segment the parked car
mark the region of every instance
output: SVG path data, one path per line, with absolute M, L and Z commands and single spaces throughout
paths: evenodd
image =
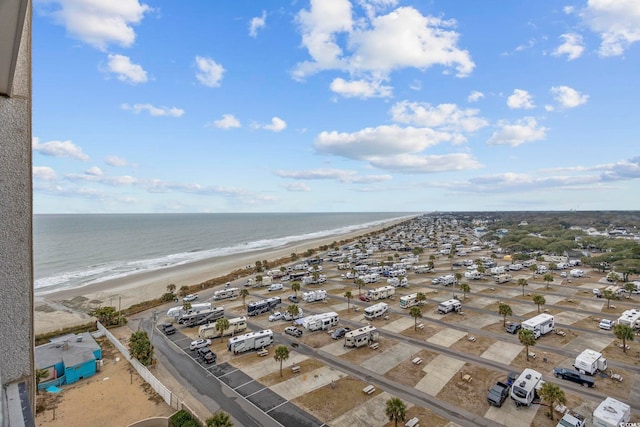
M 612 320 L 606 319 L 602 319 L 599 324 L 599 328 L 602 329 L 607 330 L 611 330 L 615 324 L 616 323 Z
M 198 299 L 198 294 L 196 293 L 192 294 L 189 294 L 183 297 L 183 301 L 185 302 L 189 302 L 194 301 L 197 299 Z
M 217 359 L 217 355 L 213 352 L 207 347 L 203 347 L 198 349 L 198 356 L 206 363 L 215 363 Z
M 290 295 L 286 298 L 293 303 L 299 303 L 299 300 L 297 296 L 295 295 Z
M 344 337 L 345 334 L 351 330 L 349 327 L 341 327 L 343 328 L 338 328 L 331 333 L 331 338 L 335 340 Z
M 290 326 L 285 328 L 285 333 L 292 336 L 297 337 L 301 337 L 303 333 L 303 331 L 293 326 Z
M 200 348 L 207 347 L 212 344 L 210 339 L 198 339 L 191 342 L 189 347 L 191 351 L 193 351 Z
M 170 335 L 175 334 L 177 330 L 176 329 L 174 325 L 169 323 L 167 323 L 162 325 L 162 329 L 165 334 L 166 335 Z
M 284 314 L 278 311 L 275 312 L 269 316 L 268 320 L 271 322 L 279 320 L 281 320 L 284 318 Z
M 553 372 L 556 378 L 561 378 L 565 380 L 569 380 L 582 385 L 586 387 L 593 387 L 595 384 L 594 380 L 591 376 L 584 375 L 577 371 L 572 369 L 560 368 L 554 368 Z
M 521 324 L 517 323 L 510 323 L 506 328 L 506 332 L 513 334 L 516 334 L 521 328 Z

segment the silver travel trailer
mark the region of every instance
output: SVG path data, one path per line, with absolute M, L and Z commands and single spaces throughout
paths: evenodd
M 461 303 L 459 300 L 455 299 L 451 299 L 446 301 L 441 302 L 438 306 L 438 313 L 445 314 L 449 313 L 450 312 L 459 312 L 461 309 Z
M 603 357 L 602 353 L 600 353 L 594 350 L 586 349 L 581 353 L 577 356 L 574 362 L 574 367 L 582 373 L 586 373 L 591 375 L 595 375 L 598 371 L 603 372 L 607 369 L 607 359 Z
M 246 317 L 242 316 L 230 319 L 229 320 L 229 328 L 224 331 L 224 336 L 229 335 L 234 335 L 247 329 Z M 216 323 L 212 323 L 205 325 L 199 327 L 198 333 L 199 338 L 215 338 L 220 337 L 222 332 L 216 329 Z
M 229 351 L 236 354 L 248 351 L 260 349 L 273 343 L 273 332 L 270 329 L 254 332 L 230 338 L 227 345 Z
M 629 310 L 625 310 L 622 314 L 617 320 L 617 324 L 626 325 L 636 330 L 640 329 L 640 310 L 636 309 L 631 309 Z
M 388 311 L 388 304 L 381 302 L 368 307 L 364 311 L 364 317 L 368 320 L 372 320 L 384 316 Z
M 511 389 L 510 396 L 516 403 L 518 405 L 530 406 L 535 398 L 537 397 L 537 392 L 544 383 L 542 379 L 542 374 L 530 368 L 523 369 L 523 371 L 514 382 Z
M 226 288 L 224 289 L 215 291 L 214 294 L 213 299 L 215 300 L 219 300 L 238 297 L 240 294 L 240 289 L 238 288 Z
M 607 397 L 593 412 L 593 423 L 594 427 L 618 427 L 624 425 L 630 421 L 631 415 L 630 405 L 610 397 Z
M 302 295 L 302 300 L 306 302 L 312 302 L 321 301 L 325 299 L 326 299 L 327 294 L 326 290 L 313 290 L 311 291 L 303 292 Z
M 542 313 L 532 318 L 521 322 L 521 327 L 524 329 L 530 330 L 534 335 L 536 339 L 542 335 L 546 334 L 554 329 L 554 317 L 551 315 L 546 313 Z
M 358 348 L 367 345 L 371 342 L 377 341 L 379 337 L 379 332 L 374 326 L 368 325 L 367 326 L 360 328 L 356 330 L 350 331 L 345 334 L 345 340 L 344 347 L 353 347 Z
M 337 325 L 339 321 L 339 315 L 335 312 L 330 312 L 309 316 L 303 319 L 302 326 L 309 331 L 327 330 Z

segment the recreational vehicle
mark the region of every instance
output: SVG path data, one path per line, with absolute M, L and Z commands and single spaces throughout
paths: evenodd
M 344 347 L 361 347 L 367 345 L 371 342 L 377 341 L 379 337 L 379 333 L 375 327 L 370 325 L 366 326 L 346 333 Z
M 240 289 L 238 288 L 224 288 L 226 289 L 219 290 L 214 292 L 213 300 L 219 300 L 238 297 L 240 294 Z
M 512 385 L 510 396 L 516 403 L 518 405 L 530 406 L 534 400 L 538 397 L 537 392 L 544 382 L 542 379 L 542 374 L 530 368 L 525 368 Z
M 575 278 L 579 278 L 584 276 L 584 271 L 580 269 L 573 269 L 569 271 L 570 276 L 571 276 Z
M 216 307 L 206 310 L 201 310 L 194 313 L 182 315 L 178 320 L 178 323 L 183 325 L 187 327 L 191 327 L 213 322 L 218 319 L 224 316 L 224 307 Z
M 414 293 L 404 296 L 403 295 L 400 299 L 400 308 L 406 309 L 419 304 L 418 297 L 417 299 L 418 293 Z
M 546 334 L 554 329 L 554 317 L 551 315 L 546 313 L 542 313 L 538 315 L 521 323 L 522 328 L 529 330 L 533 333 L 536 339 L 542 335 Z
M 624 311 L 617 321 L 618 324 L 627 325 L 635 330 L 640 329 L 640 310 L 636 309 L 630 309 Z
M 493 275 L 497 275 L 504 274 L 506 273 L 506 269 L 504 266 L 500 266 L 498 267 L 494 267 L 490 269 L 490 273 Z
M 388 304 L 381 302 L 383 303 L 378 303 L 373 305 L 369 307 L 364 310 L 364 317 L 368 320 L 372 320 L 384 316 L 388 311 Z
M 461 309 L 461 303 L 459 300 L 455 299 L 451 299 L 446 301 L 441 302 L 438 306 L 438 313 L 445 314 L 451 312 L 459 312 Z
M 495 282 L 499 284 L 503 283 L 507 283 L 511 281 L 511 279 L 512 279 L 510 274 L 502 273 L 504 274 L 499 274 L 496 276 L 495 277 Z
M 229 328 L 223 331 L 216 330 L 216 324 L 212 323 L 205 325 L 199 327 L 198 333 L 199 338 L 215 338 L 220 337 L 222 332 L 226 335 L 234 335 L 247 329 L 247 325 L 246 318 L 243 316 L 229 319 Z
M 303 301 L 308 302 L 312 302 L 321 301 L 327 298 L 327 294 L 326 290 L 313 290 L 311 291 L 304 292 L 303 291 L 302 296 Z
M 618 427 L 630 422 L 631 413 L 630 406 L 627 404 L 610 397 L 608 397 L 593 411 L 593 423 L 594 427 Z
M 196 304 L 192 304 L 190 310 L 184 310 L 183 306 L 179 306 L 168 309 L 167 315 L 168 317 L 179 318 L 186 314 L 194 313 L 198 311 L 212 309 L 212 303 L 198 303 Z
M 327 330 L 337 325 L 339 321 L 339 315 L 335 312 L 329 312 L 320 314 L 309 316 L 303 319 L 302 326 L 306 329 L 310 331 Z
M 255 316 L 264 313 L 268 312 L 274 308 L 281 303 L 281 297 L 273 297 L 251 303 L 247 307 L 247 316 Z
M 602 353 L 589 349 L 585 349 L 582 353 L 577 356 L 574 363 L 574 367 L 581 373 L 586 373 L 590 375 L 595 375 L 598 371 L 603 372 L 607 369 L 607 359 L 603 357 Z
M 365 301 L 372 301 L 389 298 L 395 294 L 395 290 L 394 286 L 387 285 L 379 288 L 368 290 L 365 295 Z
M 387 284 L 388 286 L 399 287 L 408 287 L 409 285 L 408 280 L 405 276 L 401 279 L 398 277 L 393 277 L 388 279 L 387 280 Z
M 272 281 L 272 277 L 270 276 L 262 276 L 262 280 L 260 281 L 259 281 L 255 278 L 251 278 L 247 279 L 247 281 L 245 285 L 246 287 L 265 286 L 271 285 Z
M 465 272 L 465 278 L 471 280 L 477 280 L 482 279 L 482 274 L 476 270 L 471 270 L 473 271 L 469 271 Z
M 236 354 L 248 351 L 260 349 L 273 343 L 273 332 L 269 329 L 260 331 L 253 332 L 230 338 L 227 345 L 229 351 Z

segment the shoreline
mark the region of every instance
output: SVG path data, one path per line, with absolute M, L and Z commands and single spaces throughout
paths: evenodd
M 101 306 L 113 306 L 123 310 L 135 304 L 159 298 L 165 292 L 168 284 L 175 284 L 178 291 L 181 286 L 194 286 L 255 264 L 257 260 L 271 262 L 290 255 L 295 252 L 302 258 L 305 251 L 325 245 L 329 245 L 335 241 L 349 240 L 408 221 L 412 218 L 393 220 L 374 226 L 346 233 L 299 241 L 276 248 L 272 248 L 205 259 L 181 265 L 136 274 L 72 289 L 62 290 L 34 296 L 34 326 L 36 334 L 45 333 L 89 322 L 93 319 L 86 312 L 91 309 Z

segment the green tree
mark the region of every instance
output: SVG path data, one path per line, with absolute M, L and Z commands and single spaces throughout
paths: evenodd
M 540 313 L 540 307 L 546 303 L 546 299 L 541 295 L 534 295 L 532 299 L 535 305 L 536 304 L 538 308 L 538 313 Z
M 529 266 L 529 270 L 532 274 L 532 278 L 534 278 L 537 272 L 538 266 L 535 264 L 531 264 L 533 265 Z
M 350 300 L 353 296 L 351 292 L 352 291 L 347 290 L 344 295 L 344 296 L 347 300 L 348 306 L 348 313 L 350 310 Z
M 179 295 L 183 297 L 189 294 L 189 287 L 185 285 L 182 285 L 179 291 Z
M 129 348 L 130 356 L 138 360 L 142 365 L 147 366 L 151 365 L 153 361 L 153 347 L 145 330 L 138 330 L 140 331 L 133 332 L 129 340 Z
M 231 420 L 230 415 L 225 412 L 221 411 L 217 411 L 211 416 L 205 420 L 206 427 L 233 427 L 234 425 Z
M 526 354 L 526 360 L 529 361 L 529 346 L 535 346 L 536 342 L 535 336 L 533 332 L 527 329 L 521 328 L 518 333 L 518 337 L 521 344 L 525 346 Z
M 364 281 L 361 279 L 357 279 L 356 282 L 356 286 L 358 287 L 359 295 L 360 297 L 361 295 L 361 290 L 364 285 Z
M 296 261 L 298 258 L 298 257 L 297 253 L 293 252 L 295 253 L 291 253 L 291 259 L 292 261 Z
M 606 299 L 607 301 L 607 309 L 611 308 L 610 307 L 610 300 L 616 298 L 616 297 L 615 293 L 611 290 L 610 289 L 606 289 L 602 291 L 602 297 Z
M 188 301 L 187 301 L 183 303 L 183 310 L 185 311 L 189 311 L 192 307 L 192 303 Z
M 263 278 L 263 276 L 261 275 L 256 275 L 255 280 L 258 285 L 258 286 L 262 286 Z
M 522 287 L 522 296 L 525 296 L 525 290 L 524 292 L 525 286 L 528 286 L 528 283 L 526 279 L 522 278 L 519 278 L 517 284 Z
M 118 313 L 115 307 L 109 306 L 104 307 L 100 307 L 96 309 L 89 312 L 90 315 L 96 317 L 100 323 L 107 327 L 118 324 Z
M 388 417 L 390 421 L 395 421 L 395 427 L 399 426 L 398 425 L 398 421 L 404 421 L 406 416 L 406 406 L 402 400 L 396 397 L 392 397 L 386 401 L 386 408 L 385 412 Z
M 425 302 L 427 299 L 427 298 L 426 294 L 422 292 L 418 292 L 416 296 L 416 301 L 417 301 L 419 306 L 422 306 Z
M 414 319 L 414 331 L 417 331 L 417 320 L 422 317 L 422 313 L 420 307 L 416 306 L 412 306 L 410 310 L 410 314 Z
M 291 284 L 291 290 L 293 290 L 295 295 L 297 296 L 297 292 L 300 291 L 301 287 L 301 283 L 296 281 Z
M 166 291 L 173 294 L 174 293 L 176 289 L 176 285 L 174 284 L 168 284 L 166 289 L 168 290 Z
M 557 270 L 558 268 L 556 263 L 552 262 L 548 264 L 550 265 L 548 266 L 549 270 Z
M 217 319 L 215 325 L 215 327 L 216 331 L 220 332 L 221 343 L 222 342 L 226 329 L 227 331 L 230 327 L 230 323 L 228 319 L 224 317 L 220 317 L 222 318 Z
M 459 286 L 460 289 L 463 293 L 463 299 L 466 300 L 466 293 L 470 292 L 470 285 L 466 283 L 461 283 Z
M 513 315 L 512 309 L 509 304 L 500 303 L 498 309 L 499 314 L 503 316 L 503 327 L 507 326 L 506 325 L 506 317 L 509 316 Z
M 48 369 L 37 369 L 35 373 L 36 389 L 36 393 L 39 393 L 39 386 L 41 382 L 49 377 L 50 373 Z
M 458 272 L 459 273 L 455 273 L 456 284 L 458 284 L 461 279 L 463 276 L 462 274 Z
M 258 260 L 258 261 L 255 262 L 255 270 L 258 274 L 259 273 L 263 271 L 263 267 L 262 262 Z
M 549 405 L 550 415 L 552 422 L 554 419 L 553 411 L 556 404 L 560 404 L 564 405 L 567 401 L 564 391 L 557 385 L 550 382 L 546 382 L 540 387 L 539 394 L 542 400 L 546 401 Z
M 554 279 L 552 274 L 548 273 L 543 276 L 543 280 L 546 284 L 546 289 L 549 289 L 550 285 L 550 283 L 552 283 Z
M 636 287 L 636 285 L 632 282 L 627 282 L 626 284 L 625 282 L 624 289 L 626 290 L 630 297 L 633 291 L 635 291 Z
M 241 297 L 243 302 L 243 306 L 246 306 L 246 297 L 249 296 L 249 292 L 247 289 L 243 289 L 240 291 L 240 295 Z
M 274 359 L 278 362 L 280 363 L 280 375 L 282 378 L 282 367 L 283 361 L 287 360 L 289 357 L 289 348 L 283 345 L 279 345 L 275 350 Z
M 435 267 L 435 266 L 434 262 L 430 260 L 431 261 L 428 261 L 427 265 L 429 269 L 429 270 L 433 270 Z
M 626 341 L 634 341 L 634 330 L 630 326 L 622 324 L 615 324 L 613 331 L 615 336 L 622 341 L 622 349 L 626 354 Z
M 287 312 L 291 315 L 292 319 L 295 319 L 299 314 L 300 310 L 297 304 L 292 304 L 287 307 Z

